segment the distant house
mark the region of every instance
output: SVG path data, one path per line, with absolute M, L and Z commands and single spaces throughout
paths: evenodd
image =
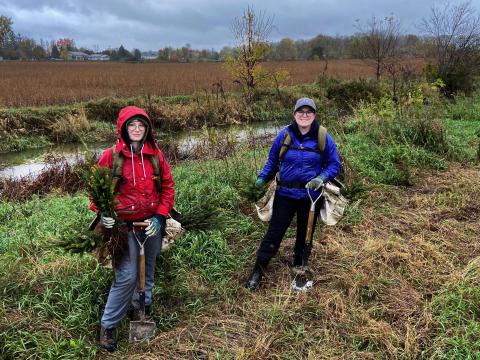
M 108 61 L 110 60 L 110 56 L 103 54 L 92 54 L 88 56 L 87 60 L 92 61 Z
M 0 57 L 0 61 L 3 61 L 3 57 L 1 55 Z
M 143 60 L 156 60 L 158 57 L 158 55 L 154 54 L 156 55 L 142 55 L 141 58 Z
M 87 60 L 88 56 L 89 55 L 83 52 L 77 51 L 69 51 L 68 54 L 68 59 L 71 60 Z

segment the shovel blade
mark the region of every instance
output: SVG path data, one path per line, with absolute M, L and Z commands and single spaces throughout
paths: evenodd
M 147 341 L 155 335 L 156 325 L 154 321 L 147 321 L 131 321 L 130 323 L 129 338 L 129 342 L 132 343 L 138 342 Z
M 306 266 L 295 266 L 292 270 L 294 276 L 293 280 L 291 284 L 291 290 L 299 292 L 305 292 L 311 290 L 313 286 L 313 274 L 310 268 Z
M 307 277 L 306 276 L 298 275 L 293 280 L 291 284 L 291 288 L 293 291 L 300 292 L 306 292 L 312 289 L 313 285 L 313 281 Z

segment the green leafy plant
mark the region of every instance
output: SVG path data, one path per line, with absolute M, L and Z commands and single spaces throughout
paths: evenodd
M 82 173 L 82 177 L 88 194 L 99 211 L 107 216 L 117 218 L 114 209 L 115 204 L 114 187 L 114 183 L 111 169 L 106 167 L 101 167 L 97 165 L 93 165 L 89 170 Z
M 119 180 L 113 178 L 112 171 L 110 168 L 101 166 L 94 164 L 88 170 L 80 171 L 80 175 L 84 182 L 85 188 L 92 202 L 98 210 L 98 214 L 116 219 L 114 226 L 110 229 L 102 227 L 101 231 L 103 236 L 99 237 L 91 236 L 90 237 L 83 235 L 70 237 L 70 245 L 65 238 L 62 242 L 64 248 L 71 249 L 81 249 L 77 252 L 86 251 L 91 251 L 94 247 L 97 251 L 97 258 L 103 264 L 106 260 L 109 252 L 111 256 L 113 266 L 116 267 L 123 255 L 128 250 L 127 241 L 127 235 L 122 223 L 118 218 L 115 211 L 115 190 Z
M 257 202 L 260 198 L 264 196 L 265 192 L 266 192 L 267 186 L 263 186 L 262 188 L 255 186 L 255 178 L 248 178 L 250 179 L 245 179 L 240 182 L 239 187 L 239 192 L 242 197 L 249 201 L 253 202 Z
M 350 111 L 355 106 L 362 101 L 371 102 L 382 97 L 382 92 L 378 83 L 361 79 L 359 80 L 348 81 L 331 85 L 327 90 L 326 97 L 334 102 L 341 110 Z

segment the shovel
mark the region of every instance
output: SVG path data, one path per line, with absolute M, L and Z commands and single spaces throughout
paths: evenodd
M 293 268 L 293 272 L 294 278 L 291 284 L 291 288 L 293 291 L 304 292 L 309 291 L 313 286 L 313 280 L 312 282 L 313 273 L 308 266 L 308 260 L 311 253 L 313 242 L 313 228 L 315 213 L 315 206 L 317 201 L 322 197 L 323 193 L 323 186 L 322 190 L 318 197 L 314 201 L 310 193 L 310 189 L 307 188 L 307 192 L 311 202 L 307 225 L 307 229 L 306 238 L 307 243 L 305 244 L 304 251 L 302 259 L 302 265 Z
M 147 320 L 145 314 L 145 258 L 144 245 L 148 239 L 148 235 L 142 243 L 137 237 L 134 228 L 133 233 L 140 247 L 139 260 L 139 291 L 140 315 L 140 320 L 130 322 L 129 337 L 129 342 L 134 343 L 150 339 L 155 335 L 156 325 L 155 321 Z M 145 227 L 150 224 L 147 222 L 134 222 L 132 227 Z

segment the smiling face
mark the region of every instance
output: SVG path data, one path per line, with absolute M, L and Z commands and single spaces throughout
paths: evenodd
M 300 130 L 303 134 L 307 133 L 310 129 L 313 122 L 315 118 L 315 111 L 311 108 L 308 106 L 303 106 L 300 108 L 296 110 L 298 111 L 295 111 L 294 116 L 296 122 Z
M 146 130 L 146 126 L 142 122 L 137 120 L 133 120 L 128 123 L 127 128 L 129 138 L 131 143 L 133 144 L 137 144 L 144 138 Z

